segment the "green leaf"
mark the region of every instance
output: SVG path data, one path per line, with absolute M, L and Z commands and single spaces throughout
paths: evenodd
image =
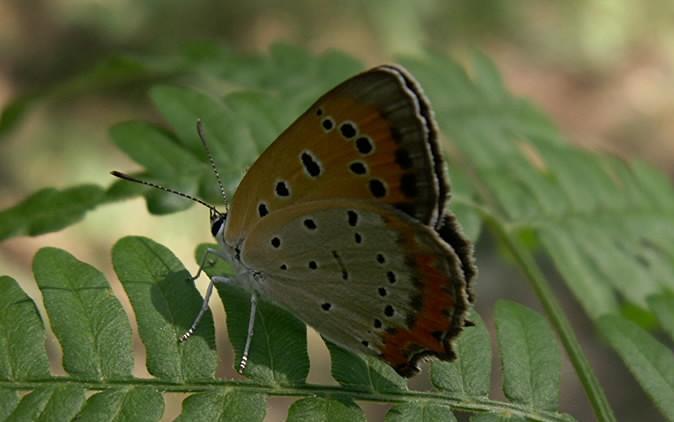
M 244 374 L 253 379 L 270 385 L 301 384 L 305 382 L 309 369 L 309 362 L 307 350 L 306 329 L 305 325 L 292 315 L 272 304 L 264 301 L 263 297 L 258 302 L 253 335 L 248 363 Z M 238 369 L 247 335 L 250 312 L 250 294 L 236 286 L 217 284 L 217 290 L 226 310 L 229 337 L 235 352 L 234 366 Z M 229 267 L 219 259 L 214 265 L 205 269 L 209 276 L 230 274 Z M 196 250 L 196 260 L 200 263 L 206 248 L 218 246 L 202 244 Z
M 604 314 L 620 312 L 620 303 L 626 301 L 645 310 L 648 297 L 674 288 L 674 192 L 665 175 L 641 163 L 627 163 L 605 155 L 583 151 L 566 142 L 554 125 L 534 107 L 504 90 L 493 65 L 480 57 L 474 64 L 475 70 L 470 75 L 452 60 L 442 56 L 432 56 L 422 59 L 402 61 L 418 79 L 429 96 L 443 135 L 450 140 L 455 164 L 469 174 L 474 195 L 467 199 L 457 194 L 457 201 L 475 209 L 517 257 L 517 263 L 525 272 L 559 334 L 599 419 L 614 420 L 609 404 L 548 282 L 532 257 L 538 247 L 549 257 L 587 314 L 594 320 Z M 523 232 L 535 241 L 526 246 L 518 243 Z
M 135 161 L 145 167 L 147 174 L 143 175 L 143 180 L 152 181 L 161 185 L 170 185 L 172 189 L 193 195 L 199 195 L 199 186 L 205 178 L 213 183 L 213 176 L 208 167 L 167 133 L 151 125 L 140 122 L 125 122 L 111 128 L 110 134 L 115 144 Z M 192 206 L 194 202 L 171 193 L 165 192 L 147 187 L 148 210 L 155 214 L 165 214 L 188 208 Z M 122 182 L 131 185 L 126 180 Z
M 225 102 L 228 106 L 233 118 L 245 124 L 247 130 L 242 133 L 243 138 L 236 141 L 255 145 L 258 154 L 274 141 L 292 122 L 298 115 L 287 116 L 287 110 L 283 103 L 282 99 L 258 92 L 242 91 L 230 94 L 225 97 Z M 252 155 L 249 159 L 257 158 Z
M 674 365 L 674 354 L 671 349 L 660 343 L 645 331 L 633 323 L 615 315 L 608 315 L 599 319 L 598 324 L 602 333 L 649 396 L 667 419 L 674 420 Z
M 8 417 L 15 409 L 19 402 L 19 398 L 15 391 L 10 389 L 0 388 L 0 420 L 6 421 Z
M 45 345 L 45 335 L 41 318 L 33 301 L 23 292 L 14 279 L 6 276 L 0 276 L 0 334 L 0 380 L 23 380 L 43 378 L 49 376 L 49 367 Z M 5 394 L 4 390 L 0 390 Z
M 473 51 L 471 74 L 474 75 L 474 79 L 480 82 L 477 87 L 483 96 L 488 98 L 492 101 L 496 102 L 498 101 L 507 100 L 509 96 L 499 71 L 494 62 L 489 59 L 483 52 Z
M 164 402 L 161 394 L 154 389 L 145 387 L 133 387 L 128 389 L 121 389 L 109 390 L 98 393 L 90 397 L 80 412 L 77 416 L 77 421 L 102 421 L 122 421 L 129 422 L 134 421 L 143 422 L 160 421 L 164 410 Z
M 421 401 L 411 402 L 393 407 L 386 415 L 385 422 L 453 422 L 457 421 L 449 406 L 440 405 Z
M 407 390 L 406 380 L 398 375 L 393 368 L 376 358 L 359 354 L 359 355 L 354 354 L 344 349 L 329 341 L 324 339 L 330 353 L 331 359 L 331 371 L 333 378 L 345 387 L 367 391 L 381 392 L 402 391 Z
M 601 283 L 592 283 L 595 269 L 590 255 L 583 253 L 584 246 L 580 247 L 567 232 L 570 228 L 556 227 L 550 225 L 539 231 L 541 243 L 547 250 L 555 252 L 552 258 L 565 278 L 566 282 L 572 290 L 577 293 L 582 291 L 586 292 L 582 296 L 576 295 L 586 311 L 593 317 L 617 309 L 616 295 L 611 286 Z M 586 247 L 590 249 L 591 245 Z
M 35 258 L 35 271 L 53 327 L 63 349 L 64 366 L 72 377 L 54 377 L 47 373 L 41 322 L 32 302 L 11 278 L 0 277 L 0 334 L 0 340 L 16 346 L 18 351 L 30 348 L 20 357 L 12 347 L 0 347 L 1 368 L 13 368 L 12 378 L 0 377 L 0 413 L 12 420 L 56 419 L 105 420 L 158 420 L 162 418 L 164 403 L 160 392 L 188 393 L 183 405 L 182 420 L 260 420 L 264 419 L 266 395 L 273 395 L 303 398 L 290 408 L 289 420 L 365 420 L 354 399 L 397 404 L 387 417 L 408 420 L 420 417 L 435 419 L 453 418 L 449 409 L 472 413 L 510 414 L 544 421 L 571 420 L 568 416 L 527 404 L 498 402 L 481 395 L 480 388 L 465 388 L 462 394 L 415 391 L 406 389 L 404 380 L 382 362 L 372 357 L 358 356 L 329 344 L 334 362 L 333 373 L 342 386 L 306 384 L 308 365 L 305 325 L 285 312 L 261 301 L 247 374 L 254 382 L 215 379 L 213 375 L 216 364 L 211 317 L 209 313 L 193 337 L 181 345 L 176 340 L 189 326 L 203 303 L 182 264 L 163 246 L 141 237 L 126 237 L 113 247 L 113 264 L 134 309 L 147 356 L 147 366 L 154 379 L 139 379 L 131 376 L 132 351 L 129 346 L 129 322 L 100 272 L 61 250 L 50 248 L 42 249 Z M 232 341 L 238 356 L 245 339 L 249 310 L 249 296 L 240 289 L 228 286 L 222 289 Z M 480 343 L 483 328 L 474 314 L 476 339 L 468 338 L 457 347 L 461 360 Z M 459 372 L 465 385 L 481 386 L 481 372 L 472 369 Z M 452 372 L 433 371 L 433 380 L 439 387 L 451 385 Z M 207 269 L 210 273 L 229 274 L 228 267 L 220 259 Z M 5 328 L 16 322 L 19 333 Z
M 148 371 L 156 377 L 176 382 L 212 379 L 217 365 L 212 317 L 210 311 L 205 314 L 198 331 L 188 342 L 178 343 L 178 338 L 188 329 L 201 306 L 202 299 L 190 279 L 190 275 L 174 255 L 166 248 L 149 239 L 140 237 L 125 237 L 116 243 L 113 249 L 113 264 L 116 273 L 122 283 L 134 309 L 139 328 L 139 333 L 146 349 Z
M 362 411 L 356 404 L 351 401 L 313 397 L 299 400 L 292 404 L 288 412 L 287 422 L 336 422 L 347 421 L 354 422 L 361 421 L 365 422 L 366 420 Z
M 137 81 L 142 81 L 146 82 L 155 78 L 164 77 L 176 73 L 180 70 L 182 63 L 176 62 L 169 64 L 166 59 L 159 63 L 151 57 L 145 56 L 118 55 L 105 58 L 90 68 L 78 74 L 55 82 L 47 86 L 33 86 L 30 91 L 11 100 L 5 107 L 0 115 L 0 142 L 7 138 L 7 136 L 21 121 L 34 104 L 46 100 L 60 101 L 65 100 L 71 101 L 77 95 L 89 95 L 96 91 Z M 119 94 L 121 90 L 116 90 L 114 94 Z
M 156 86 L 151 91 L 151 96 L 155 105 L 176 131 L 179 142 L 196 156 L 205 158 L 205 153 L 196 129 L 196 120 L 201 119 L 208 142 L 209 147 L 225 181 L 237 181 L 245 166 L 252 162 L 259 152 L 255 143 L 248 135 L 246 125 L 238 120 L 225 103 L 209 96 L 190 89 L 166 86 Z M 230 190 L 235 186 L 229 186 Z
M 447 206 L 456 217 L 461 224 L 464 235 L 473 242 L 477 242 L 481 232 L 482 226 L 482 219 L 479 213 L 475 210 L 473 200 L 476 195 L 472 184 L 473 182 L 461 168 L 452 166 L 450 169 L 451 175 L 450 182 L 451 190 L 449 203 Z M 446 161 L 452 164 L 453 160 L 450 154 L 445 154 Z
M 121 305 L 112 294 L 110 287 L 102 273 L 93 267 L 76 259 L 65 251 L 53 248 L 42 248 L 35 256 L 33 266 L 34 274 L 43 296 L 45 306 L 49 314 L 52 328 L 63 348 L 63 364 L 66 371 L 75 377 L 92 380 L 110 380 L 130 377 L 133 366 L 131 334 L 131 328 Z
M 674 340 L 674 294 L 670 293 L 664 293 L 659 295 L 649 297 L 648 301 L 651 308 L 656 315 L 662 327 L 668 334 L 671 339 Z
M 248 366 L 244 373 L 251 378 L 269 384 L 290 384 L 303 383 L 308 375 L 309 365 L 306 342 L 306 328 L 303 323 L 285 311 L 261 299 L 258 303 L 255 324 L 255 333 L 252 340 Z M 250 295 L 239 288 L 227 286 L 218 286 L 218 293 L 227 311 L 227 324 L 230 337 L 235 353 L 235 364 L 238 368 L 247 334 L 247 328 L 250 312 Z
M 434 386 L 440 390 L 454 394 L 472 396 L 485 397 L 489 394 L 491 382 L 491 365 L 492 357 L 491 353 L 490 336 L 483 322 L 477 313 L 471 312 L 468 318 L 474 323 L 475 327 L 465 327 L 462 333 L 454 343 L 454 349 L 458 358 L 453 362 L 433 361 L 431 368 L 431 379 Z
M 66 421 L 72 420 L 79 411 L 85 399 L 84 390 L 77 386 L 64 384 L 56 387 L 49 387 L 36 390 L 23 397 L 18 405 L 7 419 L 7 421 L 28 421 L 43 420 Z
M 626 163 L 600 154 L 585 152 L 568 144 L 546 117 L 525 101 L 515 97 L 506 90 L 495 67 L 486 57 L 477 55 L 470 75 L 453 61 L 439 55 L 420 60 L 402 60 L 419 80 L 429 96 L 442 132 L 452 143 L 451 163 L 470 174 L 471 196 L 469 204 L 506 229 L 508 235 L 516 236 L 523 231 L 534 233 L 540 241 L 534 244 L 541 246 L 551 259 L 587 313 L 594 319 L 608 312 L 619 313 L 619 299 L 624 299 L 645 309 L 647 297 L 674 287 L 674 193 L 671 184 L 663 174 L 641 163 Z M 463 193 L 459 191 L 456 199 L 463 204 Z
M 174 175 L 176 171 L 181 174 L 201 173 L 204 169 L 205 165 L 195 157 L 193 153 L 182 146 L 168 133 L 158 128 L 144 122 L 131 121 L 117 124 L 110 129 L 110 135 L 117 146 L 136 162 L 142 165 L 152 174 L 163 177 Z
M 176 419 L 176 422 L 201 421 L 208 422 L 213 421 L 230 422 L 250 422 L 263 421 L 265 414 L 265 400 L 263 394 L 255 394 L 225 390 L 224 392 L 218 391 L 195 394 L 184 400 L 183 405 L 183 410 L 180 417 Z
M 511 302 L 500 300 L 496 305 L 495 309 L 498 340 L 500 346 L 504 380 L 504 392 L 510 401 L 529 405 L 546 410 L 554 410 L 558 408 L 561 359 L 556 339 L 547 322 L 538 314 L 521 305 Z
M 329 50 L 319 55 L 313 55 L 303 48 L 283 43 L 276 43 L 270 48 L 269 55 L 260 57 L 239 57 L 232 61 L 222 73 L 223 79 L 237 82 L 247 87 L 267 92 L 271 91 L 283 100 L 286 112 L 289 117 L 294 118 L 304 111 L 321 95 L 345 79 L 361 71 L 363 67 L 358 61 L 342 52 L 334 50 Z
M 0 142 L 1 142 L 8 138 L 8 134 L 18 125 L 32 105 L 38 97 L 35 95 L 25 95 L 13 99 L 7 104 L 5 106 L 0 114 Z
M 0 240 L 11 237 L 23 235 L 34 236 L 59 230 L 80 221 L 86 212 L 96 207 L 103 198 L 104 192 L 100 187 L 93 185 L 83 185 L 61 190 L 47 188 L 40 190 L 13 207 L 0 211 Z

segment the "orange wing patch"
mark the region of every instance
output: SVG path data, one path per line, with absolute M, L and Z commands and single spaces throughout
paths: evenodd
M 411 326 L 406 329 L 398 328 L 391 330 L 384 335 L 383 342 L 385 346 L 381 357 L 385 360 L 401 375 L 407 377 L 411 376 L 418 372 L 417 364 L 418 360 L 425 356 L 431 355 L 443 360 L 453 360 L 455 356 L 450 341 L 459 334 L 463 325 L 463 317 L 466 307 L 465 301 L 455 299 L 459 289 L 452 287 L 457 282 L 452 282 L 451 275 L 437 268 L 441 258 L 437 256 L 418 256 L 415 263 L 420 270 L 422 289 L 421 306 Z
M 401 227 L 397 228 L 402 235 L 400 241 L 406 245 L 403 249 L 411 252 L 408 261 L 413 270 L 421 294 L 411 302 L 418 312 L 407 317 L 407 325 L 388 329 L 382 336 L 383 348 L 380 357 L 386 361 L 402 376 L 409 377 L 418 372 L 417 362 L 425 356 L 435 356 L 442 360 L 452 360 L 456 357 L 452 349 L 451 341 L 459 334 L 465 324 L 470 324 L 464 320 L 470 298 L 467 288 L 462 261 L 452 249 L 444 247 L 435 239 L 421 239 L 429 234 L 411 233 Z M 400 222 L 390 218 L 389 224 L 398 226 Z

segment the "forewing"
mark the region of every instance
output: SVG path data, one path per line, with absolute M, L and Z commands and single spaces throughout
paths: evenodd
M 287 207 L 260 220 L 242 245 L 241 253 L 242 263 L 258 274 L 256 287 L 263 297 L 283 306 L 332 341 L 351 350 L 377 355 L 388 363 L 402 375 L 409 376 L 416 372 L 416 363 L 420 357 L 430 354 L 445 359 L 453 358 L 450 341 L 463 327 L 468 298 L 460 260 L 448 244 L 441 240 L 435 231 L 391 207 L 366 201 L 326 200 Z
M 380 66 L 347 80 L 323 96 L 292 124 L 259 158 L 247 173 L 233 197 L 225 238 L 231 244 L 237 243 L 260 218 L 294 204 L 333 198 L 369 200 L 393 206 L 424 224 L 435 225 L 441 216 L 448 190 L 443 163 L 438 150 L 435 124 L 428 102 L 410 75 L 401 68 L 393 66 Z

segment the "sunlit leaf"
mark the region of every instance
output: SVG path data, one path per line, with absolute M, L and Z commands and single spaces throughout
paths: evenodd
M 105 380 L 129 378 L 133 367 L 131 333 L 131 328 L 121 305 L 112 294 L 110 287 L 103 274 L 91 266 L 78 260 L 66 252 L 56 248 L 43 248 L 35 256 L 33 270 L 37 282 L 43 295 L 45 305 L 50 315 L 50 323 L 64 350 L 63 364 L 66 371 L 75 377 L 91 380 Z
M 117 242 L 113 249 L 113 266 L 133 306 L 139 328 L 139 333 L 146 349 L 148 371 L 157 378 L 180 382 L 212 379 L 217 365 L 212 317 L 209 312 L 204 317 L 200 325 L 200 330 L 187 342 L 179 343 L 178 338 L 188 329 L 201 306 L 202 300 L 191 279 L 189 274 L 178 260 L 168 249 L 147 238 L 135 237 L 126 237 Z

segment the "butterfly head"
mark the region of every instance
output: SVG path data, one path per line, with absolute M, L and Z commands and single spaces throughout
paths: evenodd
M 210 215 L 211 233 L 215 239 L 222 238 L 222 236 L 227 218 L 227 212 L 219 212 L 214 208 L 210 208 Z

